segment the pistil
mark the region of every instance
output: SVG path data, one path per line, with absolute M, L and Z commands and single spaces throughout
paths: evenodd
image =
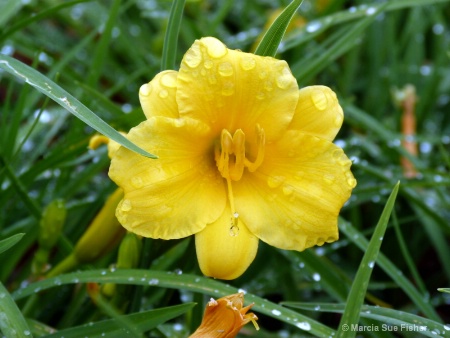
M 254 172 L 262 163 L 264 159 L 265 141 L 265 134 L 263 129 L 258 124 L 256 127 L 256 134 L 257 152 L 254 162 L 250 161 L 246 156 L 245 135 L 241 129 L 237 129 L 233 136 L 227 129 L 223 129 L 221 134 L 220 145 L 218 143 L 215 148 L 215 159 L 218 169 L 222 176 L 226 179 L 227 183 L 228 197 L 231 210 L 231 220 L 230 235 L 235 236 L 239 233 L 238 220 L 239 215 L 235 208 L 232 186 L 232 181 L 237 181 L 241 179 L 246 166 L 250 172 Z

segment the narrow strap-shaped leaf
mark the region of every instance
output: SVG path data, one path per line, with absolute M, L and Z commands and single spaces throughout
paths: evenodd
M 31 338 L 31 333 L 28 325 L 22 314 L 11 296 L 7 290 L 0 281 L 0 330 L 6 338 L 21 337 L 25 337 L 30 336 Z
M 379 322 L 373 326 L 375 332 L 408 332 L 430 337 L 437 337 L 439 334 L 444 335 L 450 333 L 450 325 L 440 323 L 430 319 L 414 314 L 399 310 L 376 306 L 362 305 L 360 313 L 361 317 L 375 320 Z M 345 303 L 338 304 L 322 303 L 310 303 L 288 302 L 282 302 L 282 305 L 309 311 L 320 312 L 324 312 L 343 313 L 345 308 Z M 355 326 L 350 326 L 349 330 L 354 330 Z
M 390 215 L 394 206 L 400 183 L 398 182 L 394 188 L 387 202 L 379 220 L 366 251 L 362 259 L 361 263 L 354 280 L 353 284 L 349 293 L 345 309 L 341 319 L 336 337 L 354 337 L 358 331 L 349 330 L 347 329 L 353 325 L 358 324 L 360 316 L 361 307 L 363 303 L 369 282 L 383 239 L 386 230 Z
M 279 45 L 293 16 L 300 6 L 304 0 L 293 0 L 285 9 L 275 20 L 269 28 L 263 37 L 255 51 L 255 55 L 268 56 L 275 56 Z
M 110 337 L 131 337 L 130 332 L 123 327 L 118 319 L 110 319 L 61 330 L 56 333 L 45 336 L 49 338 L 63 337 L 68 338 L 89 337 L 91 338 Z M 161 324 L 162 324 L 171 319 L 179 316 L 185 313 L 193 307 L 196 303 L 188 303 L 162 308 L 131 314 L 123 317 L 130 323 L 132 323 L 137 330 L 145 332 L 150 330 Z
M 95 50 L 92 60 L 88 77 L 86 81 L 90 86 L 95 87 L 101 74 L 103 67 L 105 57 L 109 51 L 108 48 L 111 38 L 113 29 L 116 24 L 122 0 L 114 0 L 109 10 L 108 17 L 99 41 Z
M 171 9 L 166 32 L 164 42 L 162 58 L 161 63 L 161 70 L 165 70 L 170 69 L 174 70 L 177 52 L 177 45 L 178 37 L 182 19 L 183 11 L 185 4 L 185 0 L 174 0 Z
M 13 246 L 19 241 L 21 240 L 21 238 L 26 234 L 22 233 L 19 233 L 0 241 L 0 253 L 1 253 L 7 250 Z
M 205 294 L 217 298 L 239 292 L 242 292 L 242 290 L 212 279 L 184 273 L 180 275 L 169 272 L 144 269 L 116 269 L 114 270 L 100 270 L 80 271 L 62 275 L 33 283 L 14 292 L 12 296 L 17 300 L 44 290 L 50 288 L 65 284 L 91 282 L 103 283 L 126 284 L 182 289 Z M 266 315 L 296 327 L 318 337 L 329 337 L 334 335 L 335 331 L 323 324 L 302 314 L 251 294 L 247 293 L 245 296 L 246 303 L 254 303 L 252 310 Z
M 100 133 L 117 142 L 123 146 L 141 155 L 152 158 L 158 158 L 142 149 L 130 141 L 105 122 L 73 96 L 51 80 L 36 70 L 15 59 L 0 53 L 0 67 L 14 76 L 23 80 L 50 98 L 84 122 Z

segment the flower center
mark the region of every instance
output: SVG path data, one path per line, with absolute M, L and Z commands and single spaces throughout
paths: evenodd
M 237 235 L 239 230 L 238 223 L 238 219 L 239 215 L 236 211 L 234 204 L 234 200 L 231 181 L 237 181 L 241 179 L 246 166 L 249 172 L 254 172 L 262 163 L 264 159 L 265 141 L 265 134 L 263 129 L 258 124 L 256 127 L 256 143 L 257 149 L 256 156 L 253 162 L 248 159 L 246 155 L 245 134 L 241 129 L 237 129 L 233 136 L 227 129 L 223 129 L 221 135 L 220 144 L 217 143 L 215 149 L 215 159 L 218 169 L 221 174 L 227 181 L 228 195 L 232 214 L 231 221 L 230 235 L 235 236 Z

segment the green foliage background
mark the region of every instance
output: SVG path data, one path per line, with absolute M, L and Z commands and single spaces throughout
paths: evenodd
M 216 36 L 230 48 L 254 52 L 271 14 L 290 5 L 288 0 L 266 1 L 201 0 L 193 1 L 119 0 L 32 1 L 3 0 L 0 4 L 0 204 L 0 331 L 7 337 L 128 337 L 185 337 L 199 325 L 207 300 L 243 290 L 247 302 L 254 302 L 261 331 L 246 325 L 239 336 L 278 337 L 331 336 L 416 337 L 421 335 L 433 337 L 450 336 L 450 297 L 446 290 L 450 285 L 450 153 L 450 0 L 333 1 L 305 0 L 295 15 L 280 45 L 276 49 L 293 10 L 302 2 L 295 0 L 267 36 L 255 52 L 287 60 L 301 87 L 314 84 L 328 85 L 336 92 L 345 112 L 345 123 L 335 142 L 350 156 L 358 184 L 340 216 L 341 240 L 303 253 L 282 251 L 261 243 L 256 260 L 241 278 L 227 283 L 200 277 L 192 239 L 173 241 L 145 240 L 139 269 L 116 269 L 118 246 L 100 258 L 78 267 L 76 271 L 46 279 L 31 270 L 38 247 L 39 226 L 48 204 L 63 199 L 68 216 L 46 262 L 54 267 L 73 251 L 75 245 L 115 187 L 107 175 L 109 161 L 105 147 L 87 150 L 88 142 L 103 121 L 117 130 L 128 130 L 144 119 L 138 100 L 138 89 L 162 69 L 177 68 L 182 56 L 197 37 Z M 402 108 L 396 101 L 408 84 L 415 86 L 418 100 L 415 109 L 418 129 L 413 139 L 402 134 Z M 115 291 L 122 294 L 118 303 L 101 294 L 94 303 L 86 291 L 86 282 L 126 284 Z M 418 173 L 412 178 L 405 177 L 400 157 L 409 158 Z M 344 331 L 345 325 L 357 324 L 380 329 L 375 332 Z M 405 140 L 418 142 L 418 156 L 410 155 L 401 144 Z M 88 125 L 69 113 L 85 112 Z M 70 99 L 69 104 L 51 96 L 57 92 Z M 404 329 L 413 325 L 427 327 L 422 331 Z M 33 73 L 24 64 L 40 72 Z

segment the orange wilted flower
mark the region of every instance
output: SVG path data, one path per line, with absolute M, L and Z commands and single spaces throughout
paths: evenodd
M 259 327 L 256 322 L 257 318 L 256 314 L 246 312 L 254 305 L 253 303 L 243 308 L 244 300 L 244 293 L 237 293 L 215 300 L 211 298 L 207 305 L 201 325 L 189 338 L 196 338 L 200 337 L 205 338 L 223 337 L 230 338 L 235 337 L 243 326 L 251 321 L 258 331 Z

